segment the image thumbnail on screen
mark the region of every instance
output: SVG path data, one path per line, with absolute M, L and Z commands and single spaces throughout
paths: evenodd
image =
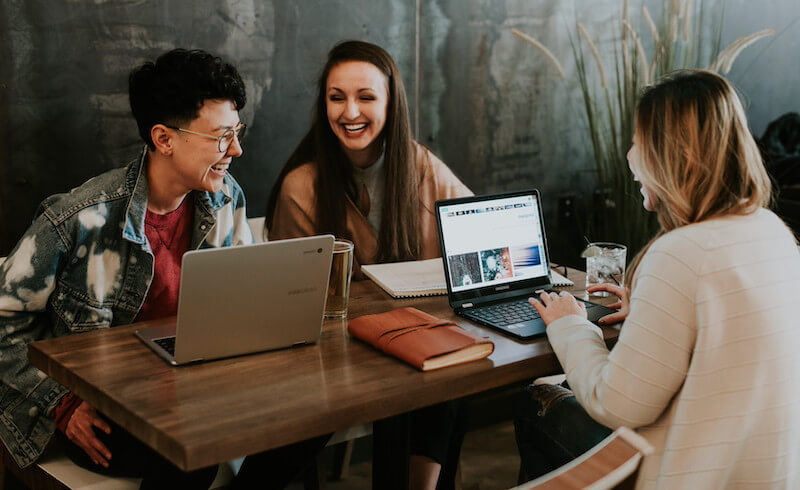
M 510 254 L 508 247 L 481 251 L 480 254 L 484 281 L 491 281 L 513 277 Z
M 479 260 L 477 252 L 463 254 L 450 256 L 448 258 L 452 287 L 460 287 L 475 284 L 482 282 Z
M 511 251 L 515 276 L 522 277 L 532 277 L 542 275 L 545 271 L 541 263 L 541 258 L 540 245 L 537 243 L 519 246 L 512 246 Z

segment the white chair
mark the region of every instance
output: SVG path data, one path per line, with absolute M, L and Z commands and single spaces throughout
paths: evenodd
M 254 218 L 248 218 L 248 223 L 253 234 L 255 244 L 256 243 L 261 243 L 266 241 L 265 217 L 256 217 Z
M 349 466 L 354 446 L 355 439 L 368 436 L 372 434 L 372 423 L 365 424 L 335 432 L 327 444 L 328 447 L 335 446 L 334 459 L 334 472 L 332 476 L 333 480 L 342 480 L 348 477 L 349 471 Z M 322 455 L 320 452 L 319 459 Z
M 2 459 L 0 466 L 0 490 L 2 490 L 6 471 L 12 473 L 28 487 L 32 489 L 44 488 L 62 490 L 68 489 L 75 490 L 138 490 L 141 480 L 136 478 L 107 477 L 85 469 L 73 463 L 59 447 L 49 447 L 45 454 L 34 464 L 24 469 L 18 467 L 4 447 L 0 447 L 0 455 Z M 212 484 L 211 489 L 220 489 L 228 485 L 233 479 L 233 469 L 231 463 L 225 463 L 220 465 L 216 478 Z
M 615 431 L 589 451 L 567 464 L 541 477 L 514 488 L 513 490 L 565 490 L 580 489 L 603 490 L 618 488 L 632 488 L 635 483 L 635 475 L 644 456 L 652 453 L 653 449 L 647 441 L 630 429 L 623 427 Z

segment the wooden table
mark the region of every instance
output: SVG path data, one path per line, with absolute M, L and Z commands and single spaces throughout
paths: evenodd
M 522 343 L 454 316 L 445 296 L 394 300 L 369 280 L 351 284 L 350 317 L 381 312 L 410 305 L 434 315 L 454 320 L 463 327 L 493 339 L 496 351 L 484 360 L 424 373 L 380 352 L 346 334 L 346 321 L 326 321 L 318 344 L 174 368 L 163 361 L 132 335 L 134 330 L 175 319 L 168 319 L 36 342 L 29 345 L 29 359 L 36 366 L 184 470 L 192 470 L 354 426 L 383 419 L 434 404 L 559 371 L 560 367 L 545 337 Z M 570 269 L 569 277 L 579 286 L 572 292 L 582 295 L 583 273 Z M 616 339 L 617 328 L 604 328 L 606 339 Z M 220 325 L 220 335 L 225 335 L 225 327 Z

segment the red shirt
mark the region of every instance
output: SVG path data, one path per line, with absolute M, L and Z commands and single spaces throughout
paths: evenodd
M 193 198 L 189 194 L 178 208 L 171 212 L 163 215 L 157 214 L 147 210 L 145 220 L 145 233 L 151 247 L 154 258 L 154 272 L 150 288 L 144 303 L 134 321 L 142 321 L 161 318 L 177 314 L 182 255 L 189 249 L 191 242 L 194 211 Z
M 190 248 L 194 213 L 193 199 L 190 194 L 177 209 L 165 215 L 160 215 L 147 210 L 145 220 L 145 234 L 150 244 L 154 257 L 154 272 L 150 288 L 144 303 L 134 321 L 141 321 L 160 318 L 177 314 L 179 285 L 182 256 Z M 71 392 L 64 396 L 51 414 L 59 431 L 65 432 L 73 413 L 83 401 Z

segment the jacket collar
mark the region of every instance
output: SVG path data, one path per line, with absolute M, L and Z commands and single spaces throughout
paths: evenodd
M 131 196 L 127 207 L 122 235 L 124 239 L 139 244 L 146 244 L 145 227 L 144 229 L 148 194 L 147 171 L 147 147 L 145 146 L 139 159 L 134 161 L 129 164 L 126 175 L 126 187 L 129 191 Z M 192 191 L 195 198 L 195 222 L 204 222 L 208 225 L 213 225 L 216 221 L 213 216 L 222 207 L 232 201 L 232 198 L 225 193 L 226 185 L 221 190 L 213 193 L 205 191 Z
M 125 224 L 123 228 L 123 238 L 135 243 L 142 244 L 146 242 L 144 227 L 147 204 L 148 188 L 146 175 L 147 147 L 145 146 L 139 159 L 134 161 L 129 164 L 126 175 L 126 187 L 129 191 L 131 196 L 127 207 L 125 218 Z

